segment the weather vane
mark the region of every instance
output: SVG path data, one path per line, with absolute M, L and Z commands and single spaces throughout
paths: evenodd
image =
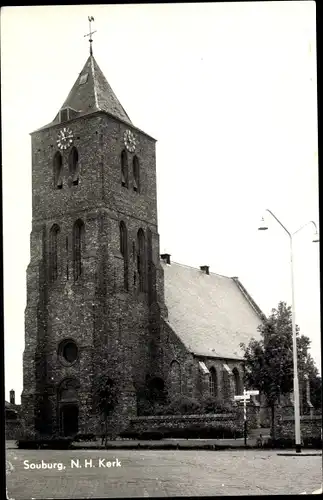
M 92 48 L 92 44 L 93 40 L 92 39 L 92 35 L 97 31 L 91 31 L 91 22 L 94 21 L 94 17 L 92 16 L 88 16 L 89 24 L 89 34 L 84 35 L 84 37 L 89 36 L 90 48 L 90 53 L 91 57 L 93 55 Z

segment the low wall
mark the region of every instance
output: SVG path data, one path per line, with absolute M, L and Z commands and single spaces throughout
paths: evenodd
M 163 429 L 184 429 L 188 427 L 211 428 L 220 428 L 224 427 L 230 430 L 237 431 L 241 431 L 243 428 L 243 406 L 238 408 L 237 408 L 235 412 L 213 414 L 177 415 L 145 416 L 142 416 L 131 418 L 129 427 L 133 432 L 153 431 Z M 259 407 L 249 406 L 247 409 L 247 429 L 253 429 L 259 427 Z
M 225 428 L 231 431 L 241 431 L 242 426 L 235 414 L 226 414 L 194 415 L 189 415 L 183 416 L 179 415 L 165 416 L 154 416 L 136 417 L 131 419 L 130 424 L 127 430 L 131 430 L 133 432 L 138 432 L 168 430 L 181 430 L 189 428 L 210 429 L 210 428 L 214 429 Z
M 322 415 L 315 415 L 311 417 L 306 415 L 300 417 L 300 422 L 301 438 L 304 439 L 308 438 L 317 439 L 322 439 Z M 282 438 L 295 439 L 295 427 L 294 416 L 283 416 L 277 421 L 276 428 L 276 438 Z

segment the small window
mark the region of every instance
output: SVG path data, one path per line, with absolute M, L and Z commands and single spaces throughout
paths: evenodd
M 86 74 L 81 75 L 79 83 L 81 85 L 86 83 L 88 78 L 88 73 L 84 73 Z
M 60 357 L 60 361 L 64 364 L 73 364 L 78 358 L 78 348 L 76 344 L 73 340 L 65 340 L 60 343 L 58 350 L 58 353 Z
M 68 108 L 66 108 L 61 110 L 60 111 L 60 121 L 63 122 L 68 120 L 69 119 Z
M 62 352 L 63 357 L 67 362 L 72 363 L 77 359 L 77 352 L 78 352 L 76 344 L 73 342 L 69 342 L 64 345 Z

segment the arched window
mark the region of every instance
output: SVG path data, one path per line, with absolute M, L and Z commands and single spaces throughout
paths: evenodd
M 62 189 L 63 182 L 62 179 L 62 156 L 60 152 L 56 152 L 54 156 L 53 163 L 54 183 L 54 188 L 57 189 Z
M 120 252 L 123 258 L 124 266 L 124 286 L 125 290 L 128 290 L 128 245 L 127 230 L 124 222 L 122 220 L 120 223 Z
M 173 396 L 181 394 L 181 388 L 182 390 L 181 383 L 181 371 L 180 364 L 175 360 L 171 362 L 170 367 L 170 371 L 169 375 L 170 377 L 170 382 L 171 392 Z
M 137 270 L 139 278 L 139 289 L 142 293 L 146 291 L 146 268 L 145 245 L 145 236 L 143 230 L 140 228 L 137 234 Z
M 54 224 L 51 228 L 50 232 L 49 245 L 49 265 L 50 279 L 52 282 L 56 280 L 58 276 L 58 242 L 59 234 L 60 230 L 58 225 Z
M 124 149 L 121 154 L 121 183 L 123 187 L 127 187 L 128 189 L 128 162 L 127 153 Z
M 73 146 L 72 148 L 69 155 L 69 174 L 72 179 L 73 186 L 74 185 L 78 185 L 79 179 L 79 164 L 78 166 L 79 157 L 77 149 Z
M 73 251 L 74 273 L 74 280 L 78 280 L 82 273 L 82 256 L 84 248 L 84 225 L 83 221 L 79 220 L 75 222 L 73 230 Z
M 239 372 L 237 368 L 233 368 L 232 372 L 234 377 L 234 383 L 235 395 L 241 395 L 242 391 L 241 379 L 240 376 Z
M 139 192 L 140 190 L 139 165 L 139 161 L 137 157 L 138 156 L 134 156 L 133 161 L 133 189 L 135 192 Z
M 223 399 L 228 400 L 232 399 L 231 398 L 231 391 L 230 376 L 227 371 L 228 370 L 224 369 L 223 372 L 222 389 Z
M 58 388 L 58 391 L 59 401 L 74 401 L 78 400 L 78 395 L 79 383 L 77 379 L 71 378 L 67 378 L 69 379 L 64 379 L 61 383 Z
M 217 377 L 216 369 L 212 366 L 209 371 L 210 371 L 209 380 L 209 391 L 211 396 L 216 397 L 218 392 L 218 388 Z

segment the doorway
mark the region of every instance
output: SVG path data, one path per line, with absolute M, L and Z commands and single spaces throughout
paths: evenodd
M 60 431 L 63 436 L 74 436 L 78 431 L 78 422 L 79 410 L 77 404 L 67 404 L 62 406 L 60 412 Z

